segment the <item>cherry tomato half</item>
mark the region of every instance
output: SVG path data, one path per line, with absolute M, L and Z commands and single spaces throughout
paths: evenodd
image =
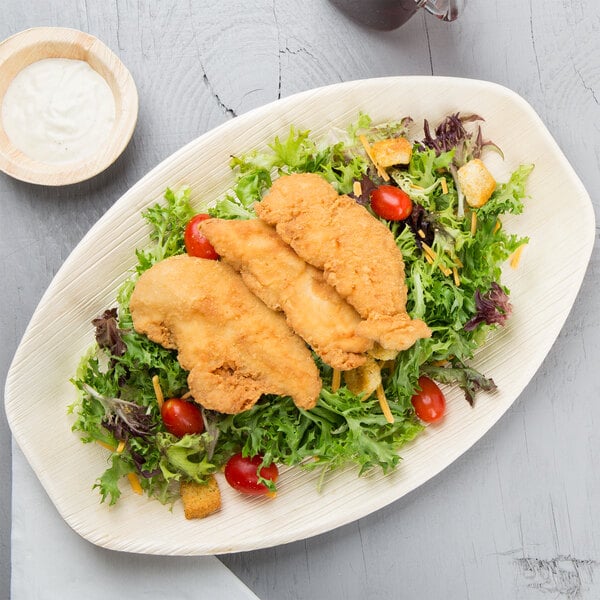
M 395 221 L 402 221 L 409 217 L 413 209 L 413 205 L 409 196 L 401 189 L 397 187 L 389 185 L 382 185 L 372 191 L 370 197 L 370 202 L 372 210 L 379 216 L 385 219 Z
M 421 376 L 418 381 L 419 390 L 414 394 L 411 400 L 417 415 L 421 420 L 430 423 L 438 421 L 443 417 L 445 413 L 446 403 L 444 395 L 436 383 L 426 376 Z
M 258 455 L 251 457 L 243 457 L 240 452 L 231 457 L 226 465 L 224 473 L 227 481 L 234 489 L 245 494 L 256 495 L 269 495 L 271 492 L 265 484 L 258 481 L 258 470 L 263 460 L 262 456 Z M 276 482 L 279 474 L 277 466 L 274 464 L 260 468 L 260 475 L 262 478 Z
M 180 438 L 187 434 L 201 434 L 204 430 L 204 423 L 200 408 L 195 404 L 179 398 L 172 398 L 165 401 L 161 408 L 161 415 L 166 429 L 172 434 Z
M 199 231 L 199 226 L 202 221 L 212 218 L 207 214 L 196 214 L 187 224 L 184 233 L 184 240 L 187 253 L 191 256 L 214 260 L 218 259 L 219 256 L 212 245 L 207 238 Z

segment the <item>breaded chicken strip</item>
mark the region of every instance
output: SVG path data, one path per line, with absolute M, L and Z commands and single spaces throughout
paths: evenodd
M 274 228 L 259 219 L 245 220 L 232 220 L 210 219 L 200 224 L 200 229 L 223 259 L 240 273 L 248 288 L 272 309 L 283 311 L 291 328 L 307 342 L 326 364 L 341 370 L 353 369 L 365 362 L 367 356 L 363 353 L 373 347 L 373 341 L 356 334 L 356 329 L 361 321 L 360 315 L 324 280 L 323 272 L 305 262 L 279 237 Z
M 326 280 L 354 307 L 364 320 L 357 328 L 357 333 L 376 341 L 385 349 L 401 351 L 409 348 L 418 339 L 431 336 L 431 332 L 423 321 L 410 318 L 405 309 L 407 296 L 402 256 L 389 229 L 347 196 L 338 194 L 328 182 L 317 174 L 295 174 L 278 178 L 267 195 L 255 208 L 259 217 L 276 228 L 277 232 L 303 259 L 324 271 Z
M 252 407 L 262 394 L 290 395 L 299 408 L 310 409 L 315 405 L 321 389 L 321 383 L 317 368 L 305 343 L 289 329 L 283 316 L 269 309 L 247 288 L 238 274 L 225 263 L 182 255 L 160 261 L 142 274 L 129 301 L 135 330 L 167 348 L 178 350 L 178 359 L 182 367 L 189 371 L 188 384 L 194 399 L 206 408 L 229 414 L 239 413 Z

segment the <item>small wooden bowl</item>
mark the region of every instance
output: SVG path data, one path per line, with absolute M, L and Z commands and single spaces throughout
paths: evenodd
M 14 35 L 0 43 L 0 111 L 5 93 L 13 79 L 21 70 L 36 61 L 49 58 L 65 58 L 85 61 L 106 80 L 115 98 L 115 122 L 106 144 L 97 154 L 84 160 L 62 164 L 43 163 L 29 157 L 16 148 L 8 139 L 0 118 L 0 170 L 17 179 L 31 183 L 54 186 L 71 184 L 85 180 L 101 172 L 113 163 L 124 150 L 131 138 L 136 124 L 138 111 L 138 96 L 135 84 L 129 72 L 115 54 L 99 40 L 91 35 L 74 29 L 51 27 L 40 27 L 26 30 Z

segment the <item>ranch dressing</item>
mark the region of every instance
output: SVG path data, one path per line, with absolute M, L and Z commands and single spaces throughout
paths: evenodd
M 106 81 L 85 61 L 59 58 L 51 58 L 34 62 L 16 75 L 5 93 L 0 114 L 3 127 L 11 143 L 30 158 L 46 163 L 67 163 L 89 158 L 97 152 L 106 143 L 115 119 L 115 99 Z

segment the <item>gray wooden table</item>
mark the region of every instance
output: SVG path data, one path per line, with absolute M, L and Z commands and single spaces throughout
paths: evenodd
M 3 0 L 0 21 L 0 39 L 35 25 L 71 26 L 97 35 L 121 57 L 136 81 L 140 97 L 139 123 L 129 148 L 111 169 L 86 183 L 59 189 L 31 186 L 0 175 L 0 380 L 4 380 L 10 361 L 34 309 L 55 272 L 93 223 L 140 177 L 183 144 L 219 124 L 266 102 L 317 86 L 354 79 L 390 75 L 452 75 L 494 81 L 517 91 L 535 107 L 600 208 L 600 4 L 595 0 L 472 0 L 460 21 L 449 26 L 421 13 L 399 30 L 382 34 L 350 22 L 325 0 L 204 0 L 200 2 L 56 2 Z M 357 522 L 312 539 L 266 550 L 223 556 L 222 560 L 262 599 L 367 598 L 477 599 L 600 598 L 600 309 L 600 263 L 595 250 L 582 289 L 564 329 L 537 375 L 501 421 L 474 447 L 440 475 L 391 506 Z M 9 597 L 11 500 L 10 434 L 3 413 L 0 417 L 0 599 Z M 48 590 L 47 598 L 59 597 L 59 590 Z

